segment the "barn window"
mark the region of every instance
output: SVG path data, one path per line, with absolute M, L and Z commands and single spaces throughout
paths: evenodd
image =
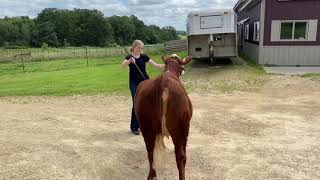
M 273 20 L 271 26 L 271 42 L 278 41 L 315 41 L 317 40 L 318 24 L 318 19 L 310 19 L 308 20 Z
M 246 40 L 250 39 L 249 38 L 249 24 L 245 25 L 245 31 L 244 35 Z
M 259 41 L 260 29 L 260 22 L 255 22 L 254 25 L 254 33 L 253 40 L 255 41 Z
M 294 40 L 292 39 L 300 40 L 307 39 L 307 22 L 296 21 L 298 22 L 292 21 L 294 22 L 282 22 L 281 24 L 280 39 L 283 40 Z
M 284 22 L 286 23 L 281 23 L 281 30 L 280 39 L 292 39 L 293 29 L 293 22 Z
M 297 22 L 295 23 L 294 34 L 294 39 L 306 39 L 306 37 L 307 23 L 305 22 Z

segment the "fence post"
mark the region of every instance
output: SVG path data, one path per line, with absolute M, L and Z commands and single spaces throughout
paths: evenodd
M 22 51 L 20 55 L 21 55 L 22 64 L 23 72 L 25 72 L 24 61 L 23 60 Z
M 8 50 L 6 50 L 7 54 L 7 58 L 10 59 L 10 55 Z
M 44 61 L 44 49 L 42 49 L 42 61 Z
M 88 66 L 88 55 L 87 46 L 85 46 L 86 56 L 87 64 L 87 68 Z

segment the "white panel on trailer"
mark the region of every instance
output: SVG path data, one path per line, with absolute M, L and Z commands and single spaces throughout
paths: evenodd
M 223 17 L 220 15 L 215 15 L 211 16 L 204 16 L 200 17 L 200 27 L 201 29 L 208 28 L 221 28 L 223 25 Z
M 187 21 L 187 35 L 189 36 L 193 35 L 208 34 L 229 33 L 236 33 L 236 16 L 233 10 L 219 10 L 213 9 L 215 10 L 196 11 L 192 11 L 188 14 Z M 204 24 L 201 23 L 203 22 Z

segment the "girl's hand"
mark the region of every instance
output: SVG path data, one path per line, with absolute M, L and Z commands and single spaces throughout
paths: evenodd
M 128 61 L 131 61 L 129 62 L 135 64 L 135 60 L 132 56 Z

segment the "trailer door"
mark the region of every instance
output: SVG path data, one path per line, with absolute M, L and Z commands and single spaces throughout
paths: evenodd
M 221 15 L 213 15 L 209 16 L 201 16 L 200 19 L 200 27 L 201 29 L 218 28 L 222 28 L 223 24 L 223 16 Z

